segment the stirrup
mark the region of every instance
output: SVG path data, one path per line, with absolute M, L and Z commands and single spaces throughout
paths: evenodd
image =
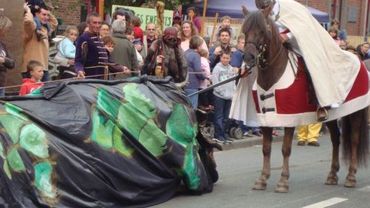
M 326 108 L 324 107 L 320 107 L 319 109 L 318 107 L 316 114 L 317 112 L 317 121 L 320 122 L 326 121 L 328 118 L 328 112 Z M 323 112 L 323 113 L 321 112 L 322 110 Z

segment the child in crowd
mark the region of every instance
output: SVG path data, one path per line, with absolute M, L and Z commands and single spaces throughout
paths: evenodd
M 339 47 L 340 44 L 340 40 L 338 36 L 339 30 L 334 27 L 330 27 L 332 28 L 329 28 L 328 32 L 329 34 L 334 40 Z
M 110 36 L 105 36 L 102 38 L 101 39 L 105 47 L 108 52 L 109 56 L 111 56 L 109 55 L 113 52 L 115 43 L 114 42 L 113 38 Z
M 54 59 L 59 65 L 58 69 L 59 69 L 61 79 L 65 79 L 75 77 L 76 75 L 74 68 L 74 62 L 76 50 L 76 46 L 74 44 L 78 36 L 78 31 L 77 27 L 73 26 L 68 26 L 66 29 L 65 34 L 65 38 L 59 43 L 57 47 L 58 51 Z
M 23 96 L 33 92 L 35 90 L 43 86 L 43 83 L 41 81 L 42 78 L 44 73 L 44 67 L 40 62 L 33 60 L 31 60 L 27 65 L 27 72 L 30 74 L 31 78 L 26 78 L 22 80 L 22 85 L 20 90 L 19 95 Z
M 200 89 L 204 89 L 208 87 L 210 85 L 210 81 L 209 81 L 211 74 L 210 68 L 210 64 L 208 58 L 209 52 L 205 49 L 202 48 L 198 50 L 198 52 L 201 58 L 201 70 L 205 76 L 207 78 L 201 81 L 200 82 Z M 209 92 L 209 91 L 199 95 L 199 107 L 205 110 L 209 110 L 211 108 L 210 103 L 211 105 L 209 97 L 211 96 Z
M 215 136 L 214 140 L 217 142 L 229 143 L 233 141 L 227 138 L 225 133 L 225 129 L 227 129 L 229 112 L 230 112 L 232 98 L 236 88 L 235 81 L 232 81 L 220 86 L 215 88 L 213 92 L 214 96 L 214 114 Z M 215 67 L 212 73 L 212 81 L 213 85 L 235 76 L 238 74 L 237 70 L 230 65 L 231 56 L 230 52 L 223 51 L 220 56 L 220 61 Z
M 220 36 L 221 34 L 220 32 L 222 28 L 227 28 L 230 32 L 230 36 L 231 40 L 234 40 L 234 37 L 235 33 L 232 27 L 231 26 L 231 17 L 229 16 L 223 16 L 221 19 L 221 23 L 216 31 L 218 31 L 215 34 L 216 37 L 211 37 L 213 38 L 212 43 L 214 43 L 218 41 L 219 41 Z
M 188 96 L 198 91 L 200 87 L 200 83 L 207 77 L 202 73 L 201 66 L 201 58 L 198 52 L 202 45 L 204 41 L 203 40 L 200 36 L 196 35 L 191 37 L 189 44 L 189 49 L 184 53 L 186 61 L 187 61 L 189 78 L 188 80 L 188 84 L 186 85 L 184 90 L 186 94 L 189 98 L 193 109 L 197 109 L 198 107 L 198 101 L 199 95 L 197 94 L 190 96 Z
M 139 17 L 134 16 L 132 19 L 133 30 L 134 32 L 134 37 L 135 39 L 139 39 L 142 43 L 143 41 L 143 39 L 144 33 L 140 26 L 141 26 L 141 21 Z

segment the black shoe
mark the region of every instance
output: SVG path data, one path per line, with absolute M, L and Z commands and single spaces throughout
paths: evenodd
M 310 142 L 309 141 L 307 145 L 309 146 L 312 146 L 319 147 L 320 145 L 318 142 L 314 141 Z
M 263 134 L 259 131 L 256 131 L 252 133 L 254 135 L 258 137 L 261 137 L 262 135 Z
M 305 146 L 305 141 L 298 141 L 297 144 L 299 146 Z

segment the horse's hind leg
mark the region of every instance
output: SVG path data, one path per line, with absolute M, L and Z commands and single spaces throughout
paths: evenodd
M 268 178 L 269 180 L 270 174 L 270 162 L 271 152 L 272 132 L 272 128 L 266 127 L 262 127 L 261 130 L 262 130 L 263 138 L 263 146 L 262 150 L 263 154 L 263 168 L 260 176 L 256 181 L 253 187 L 253 190 L 265 190 L 266 188 Z
M 356 186 L 356 174 L 358 166 L 359 161 L 357 157 L 358 156 L 358 152 L 360 140 L 361 125 L 362 121 L 362 113 L 366 111 L 361 110 L 354 113 L 344 118 L 343 127 L 343 144 L 346 146 L 343 146 L 344 150 L 344 157 L 349 163 L 349 169 L 344 186 L 347 187 L 352 188 Z
M 294 128 L 287 128 L 286 126 L 285 130 L 283 144 L 282 148 L 283 160 L 283 164 L 281 176 L 276 188 L 275 187 L 275 192 L 281 193 L 285 193 L 289 191 L 289 184 L 288 180 L 290 175 L 289 170 L 289 158 L 291 154 L 292 141 L 294 133 Z
M 336 185 L 338 184 L 338 180 L 337 171 L 338 173 L 340 167 L 339 158 L 340 135 L 340 132 L 337 124 L 337 120 L 333 120 L 326 123 L 327 126 L 329 130 L 333 149 L 332 152 L 332 156 L 331 169 L 328 175 L 327 179 L 325 183 L 327 185 Z

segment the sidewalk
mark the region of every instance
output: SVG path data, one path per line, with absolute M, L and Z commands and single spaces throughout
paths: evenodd
M 233 142 L 229 144 L 224 144 L 222 145 L 223 149 L 223 151 L 241 148 L 249 147 L 257 145 L 262 145 L 262 136 L 260 137 L 255 136 L 251 137 L 243 137 L 243 139 L 233 139 Z M 281 130 L 276 130 L 278 134 L 278 136 L 273 136 L 273 142 L 281 142 L 283 139 L 284 134 L 284 130 L 283 129 Z

